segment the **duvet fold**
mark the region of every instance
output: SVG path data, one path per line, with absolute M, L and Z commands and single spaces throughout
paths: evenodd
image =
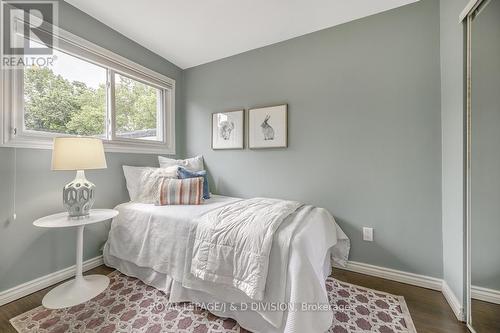
M 266 282 L 268 274 L 270 253 L 275 232 L 286 219 L 304 205 L 299 202 L 265 198 L 254 198 L 236 202 L 211 211 L 197 218 L 195 226 L 191 231 L 194 241 L 190 271 L 192 275 L 202 280 L 237 288 L 254 300 L 261 301 L 264 296 Z

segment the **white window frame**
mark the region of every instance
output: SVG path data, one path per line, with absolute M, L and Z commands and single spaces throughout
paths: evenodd
M 105 151 L 112 152 L 175 154 L 175 80 L 151 70 L 60 28 L 54 27 L 53 37 L 57 38 L 56 49 L 106 69 L 108 74 L 107 97 L 106 135 L 107 139 L 103 139 Z M 114 74 L 119 74 L 157 88 L 161 90 L 160 106 L 157 118 L 157 133 L 163 137 L 161 141 L 117 137 L 115 128 L 114 83 Z M 28 130 L 25 130 L 24 121 L 24 92 L 23 81 L 24 74 L 22 69 L 2 68 L 0 63 L 1 78 L 0 83 L 0 107 L 2 111 L 0 119 L 0 146 L 8 147 L 52 149 L 53 138 L 63 136 L 75 136 L 70 135 Z

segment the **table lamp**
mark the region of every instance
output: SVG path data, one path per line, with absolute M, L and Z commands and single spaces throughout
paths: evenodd
M 63 203 L 65 208 L 68 212 L 70 217 L 78 217 L 87 216 L 95 201 L 95 185 L 86 179 L 84 170 L 97 169 L 103 169 L 107 167 L 102 140 L 96 138 L 80 137 L 58 137 L 54 139 L 52 157 L 52 170 L 66 170 L 76 171 L 76 176 L 74 180 L 63 187 Z

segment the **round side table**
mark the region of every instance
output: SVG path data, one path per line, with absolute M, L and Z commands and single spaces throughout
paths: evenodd
M 110 209 L 93 209 L 88 216 L 76 218 L 70 218 L 67 213 L 61 213 L 48 216 L 33 221 L 33 225 L 44 228 L 56 228 L 77 227 L 76 260 L 76 273 L 75 278 L 64 283 L 54 288 L 46 294 L 42 301 L 43 306 L 49 309 L 57 309 L 69 307 L 80 304 L 93 298 L 105 290 L 109 284 L 109 277 L 102 275 L 91 275 L 83 276 L 82 272 L 83 258 L 83 233 L 85 225 L 103 222 L 113 218 L 118 215 L 118 211 Z

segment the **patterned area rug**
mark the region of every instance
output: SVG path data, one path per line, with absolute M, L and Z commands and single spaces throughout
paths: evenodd
M 188 303 L 173 304 L 168 302 L 168 296 L 152 287 L 146 285 L 137 279 L 115 272 L 110 274 L 110 286 L 102 293 L 86 303 L 65 309 L 49 310 L 41 306 L 18 316 L 9 321 L 19 333 L 36 333 L 94 332 L 101 333 L 124 332 L 143 332 L 150 333 L 171 332 L 194 333 L 240 333 L 249 332 L 242 328 L 234 320 L 220 318 L 205 310 Z M 372 332 L 389 333 L 416 333 L 415 329 L 403 297 L 364 288 L 328 278 L 326 284 L 331 305 L 334 310 L 334 321 L 328 333 Z

